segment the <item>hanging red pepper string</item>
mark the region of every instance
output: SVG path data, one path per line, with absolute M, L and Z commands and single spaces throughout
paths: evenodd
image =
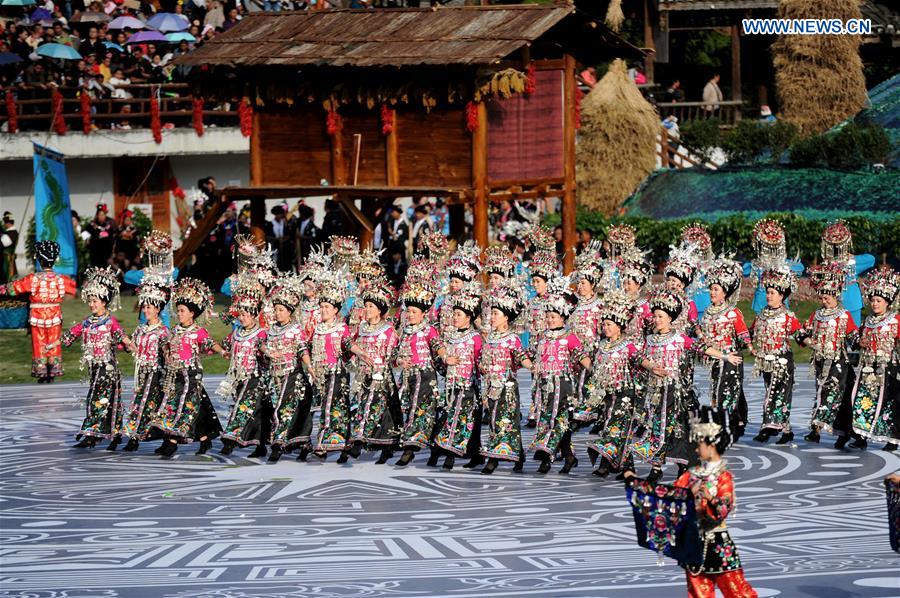
M 465 110 L 466 122 L 466 129 L 473 134 L 478 127 L 478 112 L 477 105 L 471 101 L 466 104 Z
M 195 97 L 193 100 L 193 126 L 198 136 L 203 136 L 204 132 L 203 116 L 204 104 L 203 98 Z
M 575 91 L 576 98 L 575 99 L 575 128 L 580 130 L 581 124 L 581 104 L 584 94 L 578 86 L 576 86 Z
M 63 98 L 61 93 L 55 87 L 52 92 L 53 127 L 56 133 L 60 135 L 64 135 L 67 129 L 63 114 Z
M 86 135 L 91 133 L 91 97 L 84 89 L 80 93 L 80 108 L 83 132 Z
M 5 97 L 7 116 L 7 132 L 12 133 L 18 132 L 18 117 L 15 96 L 12 90 L 8 89 L 6 91 Z
M 530 64 L 526 70 L 526 81 L 524 89 L 524 93 L 528 95 L 533 94 L 536 90 L 536 69 L 533 63 Z
M 394 128 L 394 123 L 395 111 L 387 106 L 388 105 L 382 103 L 381 110 L 382 134 L 386 136 L 392 133 Z
M 334 110 L 329 110 L 326 120 L 327 131 L 329 135 L 333 136 L 340 132 L 342 128 L 342 120 L 340 114 Z
M 247 97 L 243 97 L 240 102 L 238 109 L 241 134 L 245 137 L 250 137 L 253 130 L 253 109 L 248 98 Z
M 154 141 L 159 145 L 162 141 L 162 129 L 160 115 L 160 110 L 158 94 L 158 88 L 153 88 L 151 92 L 150 105 L 151 128 Z

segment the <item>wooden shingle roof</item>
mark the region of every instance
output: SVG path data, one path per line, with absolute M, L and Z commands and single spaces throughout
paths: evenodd
M 604 24 L 578 12 L 573 6 L 514 5 L 483 7 L 447 7 L 416 9 L 338 10 L 307 12 L 254 13 L 244 18 L 239 24 L 177 60 L 180 65 L 225 65 L 234 67 L 268 65 L 377 67 L 427 65 L 477 65 L 494 63 L 531 44 L 551 30 L 565 28 L 566 34 L 558 36 L 562 44 L 570 42 L 582 52 L 594 50 L 632 58 L 641 55 L 641 51 L 611 31 Z

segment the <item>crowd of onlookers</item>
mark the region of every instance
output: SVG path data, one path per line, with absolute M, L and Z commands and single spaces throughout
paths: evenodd
M 86 93 L 92 101 L 103 100 L 102 105 L 93 104 L 92 113 L 101 117 L 93 120 L 92 128 L 132 128 L 138 120 L 141 126 L 148 126 L 149 120 L 147 105 L 127 101 L 134 98 L 149 98 L 150 89 L 142 84 L 182 83 L 187 80 L 191 67 L 174 65 L 174 59 L 233 27 L 251 11 L 316 10 L 338 7 L 369 8 L 420 5 L 414 0 L 218 0 L 154 0 L 150 2 L 135 0 L 39 0 L 37 5 L 20 8 L 18 15 L 6 6 L 0 17 L 0 89 L 13 90 L 16 101 L 26 101 L 18 108 L 22 115 L 51 114 L 50 98 L 55 87 L 66 99 L 75 99 Z M 184 28 L 173 41 L 150 43 L 131 43 L 131 37 L 141 29 L 109 27 L 116 17 L 133 17 L 145 23 L 157 13 L 171 13 L 184 19 Z M 64 44 L 76 50 L 80 58 L 65 59 L 40 56 L 38 49 L 48 43 Z M 22 118 L 18 123 L 18 129 L 48 129 L 48 119 Z M 224 102 L 205 109 L 236 110 L 236 103 Z M 188 98 L 184 104 L 169 105 L 169 110 L 191 110 Z M 0 109 L 0 129 L 7 130 L 6 109 Z M 67 105 L 65 113 L 77 115 L 78 109 Z M 141 119 L 132 117 L 139 112 L 143 113 Z

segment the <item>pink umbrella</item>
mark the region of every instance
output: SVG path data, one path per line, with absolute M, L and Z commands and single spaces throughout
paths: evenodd
M 168 41 L 164 35 L 156 31 L 148 30 L 140 31 L 132 35 L 126 42 L 126 44 L 151 43 L 166 43 Z

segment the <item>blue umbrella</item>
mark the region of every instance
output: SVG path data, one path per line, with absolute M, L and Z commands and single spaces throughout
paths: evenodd
M 0 66 L 6 66 L 4 65 L 14 64 L 22 62 L 22 58 L 16 54 L 9 52 L 2 52 L 0 55 Z
M 51 12 L 44 8 L 37 8 L 31 13 L 30 17 L 32 21 L 38 21 L 44 19 L 52 19 L 53 17 Z M 4 5 L 6 4 L 4 1 Z
M 36 4 L 35 0 L 0 0 L 0 6 L 30 6 Z
M 191 43 L 196 42 L 196 38 L 188 32 L 182 32 L 175 32 L 166 34 L 165 36 L 168 41 L 171 42 L 177 43 L 182 41 L 186 41 Z
M 66 60 L 80 60 L 82 57 L 73 47 L 57 43 L 47 43 L 38 47 L 36 53 L 40 56 L 51 58 L 56 58 Z
M 115 50 L 119 52 L 124 52 L 125 50 L 123 47 L 115 43 L 108 41 L 104 41 L 103 43 L 106 48 L 108 49 Z
M 187 18 L 181 15 L 173 13 L 166 13 L 162 12 L 155 15 L 148 20 L 148 25 L 163 33 L 183 31 L 190 27 L 190 23 Z
M 130 16 L 121 16 L 111 21 L 108 25 L 108 29 L 143 29 L 147 26 L 142 21 Z

